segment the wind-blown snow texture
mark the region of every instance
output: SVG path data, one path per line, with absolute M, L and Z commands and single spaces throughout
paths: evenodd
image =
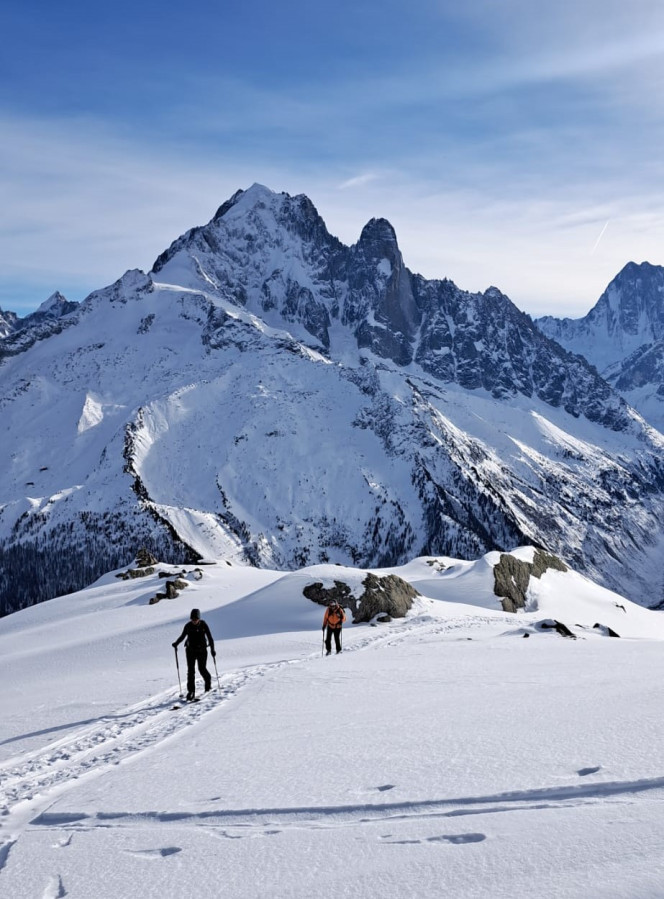
M 655 897 L 661 895 L 664 779 L 661 768 L 664 617 L 606 591 L 576 573 L 550 570 L 530 581 L 527 611 L 504 614 L 492 589 L 497 552 L 472 562 L 419 558 L 392 572 L 409 581 L 422 594 L 406 619 L 379 626 L 345 626 L 343 655 L 321 658 L 322 609 L 302 597 L 302 588 L 313 581 L 359 583 L 363 572 L 327 565 L 288 573 L 219 564 L 204 567 L 202 580 L 187 566 L 188 587 L 178 599 L 147 605 L 161 581 L 158 575 L 124 582 L 110 574 L 81 592 L 10 615 L 0 620 L 0 676 L 5 686 L 0 744 L 0 894 L 15 899 L 114 899 L 118 897 L 227 896 L 236 899 L 339 899 L 429 899 L 440 895 L 468 899 Z M 194 605 L 200 608 L 216 640 L 218 679 L 213 669 L 214 690 L 198 703 L 171 711 L 179 691 L 172 644 Z M 570 625 L 577 639 L 564 639 L 538 624 L 554 618 Z M 513 555 L 532 562 L 533 548 L 521 547 Z
M 526 542 L 539 544 L 607 586 L 645 603 L 662 600 L 661 560 L 664 501 L 663 437 L 640 418 L 591 366 L 547 338 L 495 287 L 480 295 L 464 292 L 448 281 L 427 281 L 405 268 L 391 224 L 372 219 L 351 248 L 331 236 L 310 201 L 255 186 L 225 202 L 209 224 L 186 233 L 159 257 L 149 275 L 135 270 L 72 309 L 58 297 L 0 343 L 0 406 L 6 433 L 0 460 L 0 553 L 5 611 L 77 588 L 131 558 L 141 544 L 175 563 L 208 556 L 284 569 L 319 562 L 381 566 L 401 563 L 419 554 L 442 554 L 467 558 Z

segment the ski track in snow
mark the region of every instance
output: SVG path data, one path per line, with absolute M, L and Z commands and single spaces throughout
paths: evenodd
M 520 811 L 537 811 L 574 806 L 590 806 L 614 798 L 618 801 L 637 794 L 664 790 L 664 777 L 630 781 L 560 786 L 502 793 L 491 795 L 421 800 L 407 800 L 390 803 L 363 803 L 334 806 L 313 806 L 270 808 L 224 809 L 199 812 L 126 812 L 89 814 L 85 813 L 42 813 L 31 822 L 35 827 L 68 827 L 81 832 L 96 827 L 149 825 L 166 823 L 214 828 L 219 835 L 237 839 L 243 836 L 272 835 L 288 829 L 330 829 L 349 826 L 394 823 L 416 820 L 447 819 Z M 468 836 L 485 838 L 481 833 Z
M 87 816 L 49 814 L 47 810 L 61 794 L 75 787 L 79 780 L 103 775 L 111 767 L 152 749 L 197 723 L 206 715 L 223 710 L 225 704 L 242 689 L 264 676 L 290 665 L 311 663 L 321 657 L 317 652 L 304 657 L 252 666 L 220 675 L 219 685 L 197 702 L 173 711 L 173 704 L 178 702 L 179 693 L 170 689 L 115 713 L 106 715 L 41 749 L 21 754 L 0 764 L 0 873 L 6 864 L 11 850 L 22 832 L 30 825 L 71 825 L 78 827 Z M 326 827 L 349 823 L 366 823 L 424 816 L 446 817 L 506 810 L 502 805 L 542 808 L 544 803 L 578 800 L 585 803 L 598 795 L 664 788 L 664 778 L 643 784 L 587 786 L 553 790 L 478 799 L 450 800 L 312 809 L 260 809 L 199 814 L 98 815 L 99 821 L 120 823 L 141 820 L 190 822 L 244 829 L 266 826 L 264 820 L 279 817 L 280 827 L 297 826 Z M 393 645 L 414 637 L 427 637 L 469 630 L 500 622 L 500 617 L 478 616 L 443 621 L 423 616 L 366 636 L 345 649 L 345 653 Z M 450 805 L 469 805 L 478 803 L 501 806 L 481 809 L 449 809 Z M 505 624 L 515 628 L 514 620 L 505 616 Z

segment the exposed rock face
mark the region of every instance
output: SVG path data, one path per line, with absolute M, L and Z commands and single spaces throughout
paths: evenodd
M 152 566 L 133 569 L 131 568 L 123 572 L 122 572 L 115 576 L 124 580 L 142 578 L 153 574 L 155 570 Z
M 389 575 L 385 577 L 379 577 L 373 574 L 368 574 L 363 583 L 365 591 L 358 602 L 357 607 L 354 611 L 354 622 L 368 622 L 376 616 L 386 614 L 393 618 L 403 618 L 412 606 L 414 598 L 420 595 L 409 583 L 395 575 Z
M 503 610 L 507 612 L 514 612 L 526 606 L 526 594 L 531 576 L 538 578 L 549 568 L 564 572 L 568 570 L 567 566 L 556 556 L 536 549 L 532 564 L 505 553 L 501 555 L 499 563 L 494 568 L 494 593 L 501 598 Z
M 394 230 L 386 219 L 372 219 L 364 228 L 357 244 L 351 249 L 351 260 L 348 268 L 350 289 L 366 302 L 356 301 L 348 305 L 345 316 L 347 321 L 355 326 L 355 333 L 359 346 L 371 349 L 377 356 L 391 359 L 401 365 L 408 365 L 413 359 L 413 339 L 421 320 L 421 313 L 413 293 L 411 277 L 403 262 Z
M 542 332 L 572 352 L 581 354 L 597 368 L 601 375 L 654 425 L 660 431 L 664 430 L 664 268 L 646 262 L 639 264 L 630 261 L 611 282 L 594 307 L 582 319 L 559 319 L 549 316 L 538 319 L 537 324 Z
M 188 583 L 182 579 L 179 578 L 173 581 L 167 580 L 164 585 L 164 592 L 157 592 L 157 594 L 149 600 L 149 604 L 153 604 L 157 603 L 163 599 L 176 599 L 179 595 L 179 591 L 187 587 Z
M 325 588 L 322 583 L 318 582 L 308 585 L 303 590 L 303 595 L 308 599 L 320 605 L 326 606 L 333 601 L 337 601 L 341 607 L 348 608 L 353 608 L 356 603 L 349 586 L 341 581 L 335 580 L 333 588 Z
M 616 638 L 620 638 L 620 635 L 614 630 L 608 626 L 604 625 L 600 623 L 594 623 L 593 627 L 600 630 L 600 632 L 610 637 Z
M 179 594 L 176 586 L 176 582 L 167 580 L 165 583 L 165 591 L 167 599 L 172 599 L 176 598 Z
M 649 388 L 664 405 L 664 338 L 650 344 L 645 344 L 629 356 L 624 359 L 616 373 L 610 376 L 612 382 L 618 391 L 629 395 L 633 391 L 645 388 Z M 652 423 L 659 426 L 661 431 L 662 421 L 658 419 Z
M 391 618 L 403 618 L 411 608 L 414 598 L 420 594 L 407 582 L 395 575 L 381 577 L 368 573 L 362 583 L 364 591 L 358 600 L 354 595 L 349 586 L 342 581 L 335 581 L 335 587 L 326 589 L 319 581 L 304 588 L 303 593 L 308 599 L 324 605 L 335 599 L 342 607 L 352 609 L 354 623 L 368 622 L 377 616 L 387 615 Z
M 543 630 L 554 630 L 561 636 L 572 639 L 576 639 L 576 636 L 570 628 L 562 622 L 554 619 L 542 621 L 536 624 L 536 628 Z
M 136 560 L 137 567 L 142 568 L 150 566 L 154 566 L 159 562 L 149 551 L 144 548 L 140 548 L 137 553 Z
M 19 317 L 13 311 L 4 311 L 0 308 L 0 338 L 5 338 L 17 328 L 20 321 Z

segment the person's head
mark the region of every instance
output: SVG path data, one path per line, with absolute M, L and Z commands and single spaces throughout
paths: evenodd
M 328 604 L 328 607 L 331 608 L 335 608 L 338 606 L 338 602 L 335 600 L 330 600 Z
M 196 622 L 200 620 L 200 610 L 196 608 L 195 608 L 193 609 L 192 609 L 190 614 L 190 618 L 192 621 Z

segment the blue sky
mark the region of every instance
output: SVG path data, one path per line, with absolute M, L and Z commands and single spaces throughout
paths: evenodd
M 304 2 L 300 0 L 178 3 L 3 0 L 0 16 L 0 305 L 25 315 L 57 288 L 74 301 L 118 278 L 127 268 L 149 269 L 159 253 L 189 227 L 205 223 L 232 193 L 257 181 L 277 191 L 308 194 L 334 234 L 350 245 L 370 217 L 384 216 L 394 224 L 406 265 L 428 277 L 448 277 L 469 291 L 496 285 L 530 314 L 582 315 L 592 306 L 613 276 L 630 260 L 664 264 L 664 8 L 661 0 L 561 0 L 540 5 L 524 0 Z

